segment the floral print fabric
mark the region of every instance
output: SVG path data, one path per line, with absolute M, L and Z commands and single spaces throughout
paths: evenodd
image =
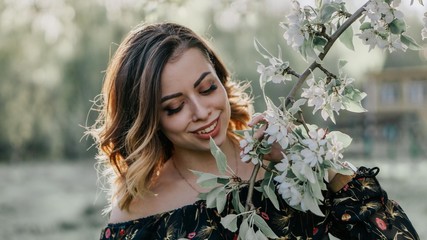
M 265 220 L 280 239 L 329 239 L 329 233 L 341 239 L 419 239 L 418 235 L 401 207 L 394 200 L 389 200 L 386 193 L 380 186 L 375 176 L 378 172 L 378 168 L 369 169 L 361 167 L 355 177 L 344 187 L 336 193 L 325 193 L 325 204 L 321 207 L 326 217 L 320 217 L 310 213 L 304 213 L 290 208 L 284 201 L 280 201 L 280 210 L 276 209 L 268 199 L 263 198 L 261 193 L 254 191 L 253 204 L 258 207 L 258 214 Z M 230 198 L 224 211 L 221 215 L 214 209 L 206 208 L 205 201 L 200 200 L 191 205 L 186 206 L 170 211 L 139 219 L 117 224 L 109 224 L 102 230 L 100 240 L 122 239 L 131 240 L 148 239 L 152 240 L 159 239 L 208 239 L 212 240 L 227 239 L 233 240 L 237 238 L 237 234 L 226 229 L 220 224 L 221 216 L 235 212 Z M 247 188 L 243 188 L 241 192 L 241 199 L 245 199 Z

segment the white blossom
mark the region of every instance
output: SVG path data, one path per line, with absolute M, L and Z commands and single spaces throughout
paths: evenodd
M 392 52 L 398 49 L 399 49 L 405 52 L 406 51 L 408 47 L 404 44 L 401 42 L 400 38 L 395 38 L 391 43 L 389 47 L 389 51 Z
M 303 93 L 302 91 L 301 97 L 306 98 L 308 99 L 308 103 L 307 101 L 308 106 L 314 106 L 313 114 L 323 107 L 325 104 L 325 99 L 327 95 L 324 85 L 322 81 L 319 81 L 317 84 L 314 79 L 315 78 L 312 78 L 306 81 L 309 88 L 303 88 Z
M 294 163 L 292 169 L 294 173 L 294 174 L 302 176 L 309 181 L 313 183 L 315 182 L 315 177 L 312 168 L 309 164 L 304 161 L 297 161 L 295 162 Z
M 286 172 L 289 166 L 289 161 L 286 155 L 284 155 L 284 158 L 278 163 L 274 166 L 279 172 Z M 283 182 L 282 180 L 281 182 Z
M 377 44 L 377 36 L 374 29 L 373 28 L 370 28 L 363 30 L 362 33 L 358 34 L 356 34 L 363 42 L 365 45 L 369 45 L 369 51 L 373 49 Z
M 336 135 L 333 135 L 329 140 L 327 143 L 327 149 L 328 149 L 325 156 L 325 159 L 328 160 L 334 161 L 334 162 L 343 158 L 342 152 L 343 150 L 343 143 L 339 141 Z
M 292 132 L 287 130 L 291 130 L 296 127 L 289 119 L 290 116 L 283 112 L 277 109 L 275 112 L 272 108 L 271 110 L 267 111 L 265 115 L 265 118 L 268 123 L 268 128 L 263 132 L 266 134 L 267 142 L 268 144 L 272 144 L 276 142 L 280 145 L 283 150 L 287 149 L 289 145 L 296 143 L 296 138 Z
M 260 80 L 263 84 L 264 83 L 271 81 L 274 83 L 281 83 L 287 81 L 291 81 L 292 79 L 290 75 L 286 74 L 285 70 L 288 68 L 289 64 L 288 62 L 284 62 L 282 59 L 275 57 L 270 57 L 268 58 L 270 65 L 266 66 L 263 64 L 258 62 L 257 72 L 260 73 Z
M 391 52 L 398 50 L 406 51 L 407 47 L 406 45 L 397 40 L 400 36 L 400 34 L 393 34 L 390 30 L 389 24 L 393 22 L 396 19 L 403 20 L 404 16 L 403 12 L 395 8 L 400 5 L 400 1 L 391 1 L 391 4 L 385 1 L 381 0 L 371 0 L 365 8 L 364 14 L 369 18 L 370 22 L 371 28 L 364 29 L 361 34 L 355 34 L 362 40 L 364 44 L 369 46 L 369 51 L 378 46 L 381 49 L 387 49 Z
M 300 204 L 302 200 L 302 189 L 294 182 L 289 182 L 283 181 L 277 186 L 278 189 L 278 193 L 281 194 L 282 198 L 286 200 L 289 200 L 289 204 L 292 206 L 295 206 Z M 283 176 L 278 176 L 274 179 L 277 181 L 278 179 L 280 183 L 280 178 L 283 178 Z
M 255 165 L 259 164 L 261 161 L 259 158 L 258 154 L 256 153 L 256 149 L 254 149 L 255 145 L 254 146 L 255 141 L 253 137 L 248 132 L 244 132 L 244 138 L 239 142 L 240 144 L 241 151 L 240 153 L 241 161 L 246 163 L 251 162 Z
M 325 140 L 326 133 L 323 129 L 319 128 L 317 131 L 313 130 L 309 132 L 309 134 L 310 138 L 301 140 L 303 141 L 301 142 L 306 145 L 308 148 L 302 150 L 301 152 L 304 162 L 310 165 L 310 167 L 314 167 L 318 164 L 323 162 L 323 160 L 325 152 L 324 147 L 327 141 Z
M 284 38 L 290 46 L 296 50 L 298 50 L 299 47 L 303 45 L 305 39 L 305 35 L 303 29 L 305 16 L 304 18 L 304 12 L 301 10 L 300 5 L 298 1 L 292 1 L 292 8 L 291 12 L 287 17 L 287 23 L 286 28 L 287 28 L 283 36 Z

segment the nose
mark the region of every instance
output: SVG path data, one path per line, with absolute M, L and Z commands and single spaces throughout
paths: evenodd
M 194 121 L 203 120 L 207 120 L 210 114 L 210 111 L 208 107 L 199 99 L 194 99 L 192 102 L 192 120 Z

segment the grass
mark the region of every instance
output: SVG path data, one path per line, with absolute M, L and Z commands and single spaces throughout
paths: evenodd
M 0 165 L 0 187 L 1 191 L 0 206 L 0 239 L 44 239 L 49 240 L 66 239 L 97 239 L 101 228 L 106 220 L 100 213 L 104 203 L 103 197 L 97 197 L 96 174 L 92 163 L 84 162 L 71 163 L 67 162 L 44 162 L 14 165 Z
M 55 162 L 25 163 L 12 165 L 8 164 L 0 164 L 0 239 L 15 240 L 19 239 L 40 240 L 53 240 L 98 239 L 99 234 L 107 219 L 101 215 L 101 210 L 105 203 L 104 196 L 100 195 L 96 185 L 96 174 L 93 160 L 73 162 Z M 377 166 L 381 168 L 379 179 L 383 187 L 388 191 L 389 197 L 399 202 L 405 210 L 419 233 L 421 239 L 427 239 L 427 231 L 424 227 L 427 213 L 427 186 L 423 183 L 424 177 L 427 173 L 427 160 L 410 161 L 376 160 L 377 161 L 352 161 L 356 165 Z

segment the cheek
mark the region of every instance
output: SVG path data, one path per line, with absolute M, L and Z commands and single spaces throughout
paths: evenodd
M 163 116 L 161 116 L 160 123 L 160 127 L 163 133 L 169 138 L 172 134 L 177 133 L 182 133 L 186 128 L 186 123 L 183 114 L 176 114 L 172 116 L 167 116 L 166 114 Z
M 173 124 L 173 121 L 168 117 L 163 118 L 165 119 L 161 119 L 160 123 L 160 127 L 164 134 L 167 136 L 172 132 L 176 131 L 177 127 L 177 126 Z
M 222 99 L 223 99 L 222 103 L 225 109 L 225 110 L 229 116 L 231 113 L 231 108 L 229 100 L 226 91 L 225 93 L 225 89 L 224 88 L 223 95 Z
M 217 96 L 218 100 L 217 98 L 216 100 L 223 105 L 225 105 L 229 106 L 229 101 L 227 93 L 225 88 L 221 83 L 221 88 L 217 89 L 219 90 L 219 94 Z

